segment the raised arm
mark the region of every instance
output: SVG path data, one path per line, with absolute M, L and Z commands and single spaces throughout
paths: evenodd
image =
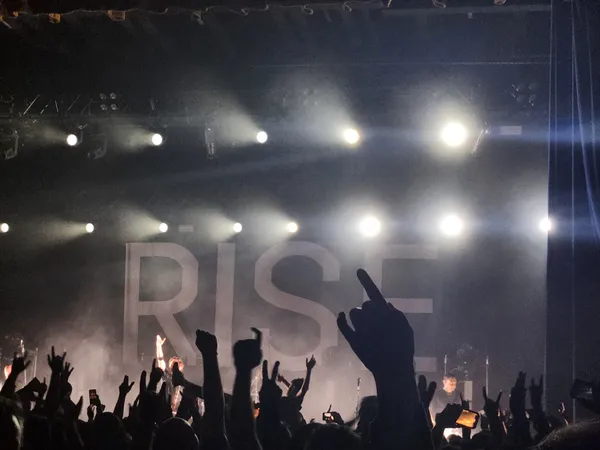
M 526 398 L 527 394 L 526 383 L 526 373 L 522 372 L 519 372 L 516 383 L 512 389 L 509 403 L 511 412 L 513 417 L 513 422 L 511 428 L 511 432 L 517 444 L 518 445 L 528 447 L 533 443 L 530 432 L 530 424 L 527 417 L 526 406 Z
M 256 435 L 253 410 L 251 400 L 251 390 L 252 370 L 258 366 L 262 358 L 261 343 L 262 334 L 258 329 L 252 328 L 255 335 L 254 339 L 243 340 L 236 342 L 233 348 L 234 361 L 236 372 L 231 409 L 231 431 L 230 435 L 232 446 L 235 450 L 260 450 L 261 446 Z
M 201 353 L 203 358 L 204 374 L 204 390 L 205 412 L 203 420 L 205 425 L 202 428 L 202 441 L 208 448 L 222 450 L 230 448 L 226 437 L 224 413 L 225 408 L 222 384 L 218 363 L 217 352 L 217 339 L 213 334 L 200 330 L 196 330 L 196 346 Z M 190 395 L 186 386 L 185 395 Z
M 302 387 L 301 391 L 299 395 L 300 401 L 302 402 L 304 398 L 310 387 L 311 374 L 316 364 L 316 361 L 313 354 L 310 359 L 306 358 L 306 366 L 307 370 L 305 380 Z
M 10 373 L 4 384 L 0 393 L 4 397 L 12 398 L 15 397 L 16 389 L 16 383 L 18 378 L 20 374 L 24 372 L 29 365 L 31 361 L 27 361 L 27 351 L 21 358 L 15 353 L 14 355 Z
M 260 413 L 258 419 L 258 433 L 263 450 L 278 450 L 288 448 L 290 442 L 290 436 L 287 429 L 282 423 L 280 419 L 280 411 L 282 396 L 282 391 L 278 386 L 276 381 L 280 363 L 278 361 L 273 364 L 272 374 L 270 378 L 268 372 L 268 362 L 265 360 L 262 367 L 262 386 L 259 394 L 260 400 Z
M 340 330 L 357 356 L 374 376 L 378 400 L 378 415 L 371 427 L 372 444 L 379 450 L 397 449 L 399 441 L 407 449 L 423 449 L 428 447 L 422 445 L 422 436 L 414 431 L 428 426 L 417 391 L 414 368 L 414 340 L 413 331 L 405 315 L 387 302 L 367 273 L 361 269 L 356 274 L 369 298 L 361 307 L 350 310 L 350 318 L 354 328 L 349 325 L 346 316 L 343 312 L 339 314 L 337 322 Z
M 532 407 L 531 418 L 532 422 L 537 433 L 536 439 L 537 443 L 551 432 L 550 424 L 542 406 L 543 394 L 544 378 L 542 374 L 539 381 L 539 384 L 536 384 L 534 378 L 532 377 L 529 389 L 531 403 Z
M 191 382 L 185 378 L 179 367 L 179 363 L 174 363 L 172 370 L 172 382 L 175 387 L 180 386 L 184 388 L 185 395 L 192 397 L 204 399 L 204 392 L 203 387 Z
M 502 396 L 502 390 L 498 395 L 496 402 L 488 397 L 486 387 L 483 387 L 484 411 L 489 421 L 490 429 L 495 440 L 495 444 L 499 447 L 504 441 L 506 433 L 506 430 L 500 418 L 500 403 Z
M 114 414 L 123 420 L 125 402 L 127 394 L 131 391 L 132 388 L 135 383 L 133 382 L 129 383 L 129 378 L 126 374 L 123 381 L 119 387 L 119 394 L 114 410 Z
M 61 394 L 62 374 L 65 368 L 64 364 L 66 356 L 66 352 L 64 352 L 62 356 L 56 354 L 53 346 L 51 349 L 51 354 L 47 356 L 49 366 L 51 370 L 51 375 L 45 403 L 46 408 L 46 412 L 49 416 L 53 416 L 56 412 L 62 400 L 60 396 Z

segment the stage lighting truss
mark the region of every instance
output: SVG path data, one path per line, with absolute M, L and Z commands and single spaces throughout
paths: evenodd
M 165 127 L 176 129 L 193 127 L 198 145 L 203 141 L 208 160 L 217 158 L 220 146 L 236 145 L 231 144 L 221 122 L 215 118 L 221 107 L 218 101 L 206 101 L 206 91 L 201 90 L 185 92 L 183 96 L 178 95 L 140 96 L 106 89 L 88 94 L 84 93 L 46 95 L 40 94 L 34 97 L 12 96 L 0 93 L 0 127 L 17 129 L 18 133 L 0 132 L 0 158 L 13 159 L 31 140 L 44 144 L 42 136 L 36 136 L 41 123 L 47 123 L 49 127 L 66 131 L 64 124 L 83 122 L 102 129 L 110 139 L 112 131 L 121 127 L 136 128 L 149 132 L 159 125 L 160 130 L 156 130 L 163 138 L 163 146 L 167 136 Z M 534 119 L 536 113 L 546 114 L 543 104 L 544 81 L 532 82 L 513 86 L 515 102 L 506 102 L 508 110 L 501 113 L 510 113 L 511 123 Z M 459 150 L 475 152 L 485 138 L 488 126 L 480 121 L 487 113 L 477 106 L 479 97 L 469 99 L 469 106 L 473 106 L 477 120 L 466 119 L 459 114 L 446 114 L 439 120 L 428 121 L 427 129 L 438 137 L 444 124 L 450 121 L 463 122 L 468 129 L 469 139 Z M 284 104 L 294 111 L 298 109 L 309 114 L 316 101 L 326 103 L 327 94 L 318 89 L 291 89 L 287 88 Z M 105 155 L 104 146 L 98 146 L 88 154 L 91 159 L 98 159 Z M 506 98 L 511 89 L 509 81 L 496 95 L 499 101 Z M 357 127 L 356 133 L 348 134 L 346 142 L 360 144 L 360 131 Z M 269 103 L 268 109 L 280 119 L 282 109 Z M 493 125 L 494 132 L 500 124 L 498 117 L 486 117 Z M 262 142 L 268 135 L 257 133 L 250 139 Z M 429 103 L 437 111 L 440 100 L 438 96 Z M 407 93 L 415 89 L 411 84 L 402 87 Z M 255 123 L 258 128 L 270 119 L 263 117 L 264 121 Z M 445 150 L 444 146 L 438 138 L 435 145 Z M 85 137 L 89 141 L 92 135 L 86 128 Z M 518 108 L 518 102 L 524 102 L 527 108 Z M 121 140 L 110 141 L 116 146 L 121 145 Z M 79 134 L 77 144 L 81 144 L 83 135 Z M 363 91 L 357 90 L 351 94 L 361 95 Z M 152 145 L 148 135 L 146 145 Z M 532 91 L 526 96 L 525 91 Z
M 204 130 L 204 137 L 207 155 L 207 159 L 211 160 L 217 157 L 216 151 L 217 147 L 216 142 L 216 132 L 215 128 L 213 124 L 207 123 Z
M 108 139 L 106 133 L 100 133 L 89 136 L 89 149 L 87 153 L 87 157 L 91 160 L 97 160 L 102 158 L 106 156 L 108 143 Z
M 12 159 L 16 157 L 18 153 L 19 147 L 19 134 L 17 129 L 9 129 L 0 129 L 0 152 L 2 152 L 2 157 L 6 160 Z

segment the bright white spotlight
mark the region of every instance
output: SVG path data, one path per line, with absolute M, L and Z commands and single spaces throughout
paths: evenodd
M 446 235 L 454 237 L 459 235 L 462 233 L 464 226 L 463 222 L 458 216 L 454 215 L 449 215 L 444 217 L 440 223 L 440 230 Z
M 72 146 L 76 146 L 79 142 L 77 135 L 73 134 L 68 134 L 66 138 L 66 141 L 67 145 Z
M 361 221 L 359 225 L 359 229 L 362 234 L 367 237 L 375 237 L 380 233 L 381 229 L 381 222 L 375 217 L 370 216 L 365 218 Z
M 151 137 L 151 141 L 152 145 L 157 146 L 158 146 L 162 145 L 163 141 L 163 137 L 162 135 L 158 133 L 154 133 Z
M 345 129 L 343 132 L 343 137 L 346 142 L 351 145 L 354 145 L 358 143 L 360 139 L 360 135 L 358 131 L 356 129 L 350 128 L 349 129 Z
M 465 126 L 457 122 L 452 122 L 445 125 L 442 129 L 441 134 L 441 138 L 444 143 L 450 147 L 458 147 L 465 143 L 468 134 L 467 130 Z
M 239 233 L 242 231 L 242 227 L 243 228 L 241 223 L 234 223 L 232 228 L 235 233 Z
M 267 142 L 268 138 L 268 134 L 264 131 L 259 131 L 256 136 L 256 139 L 258 143 L 263 144 Z
M 295 222 L 289 222 L 285 227 L 287 232 L 291 233 L 295 233 L 297 232 L 299 228 L 297 223 Z
M 167 232 L 169 227 L 168 226 L 166 223 L 160 223 L 158 228 L 161 233 L 165 233 Z
M 93 233 L 95 229 L 94 225 L 91 223 L 87 223 L 85 227 L 86 232 L 89 233 Z
M 539 222 L 538 226 L 540 230 L 544 233 L 548 233 L 552 231 L 553 225 L 552 220 L 548 217 L 543 217 Z
M 5 233 L 7 233 L 10 229 L 9 225 L 7 223 L 4 223 L 0 224 L 0 232 Z

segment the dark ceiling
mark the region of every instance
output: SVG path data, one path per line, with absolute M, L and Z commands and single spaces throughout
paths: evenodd
M 270 6 L 267 11 L 250 10 L 244 14 L 230 10 L 214 9 L 204 12 L 172 8 L 161 14 L 142 9 L 128 11 L 123 21 L 113 21 L 105 12 L 80 10 L 61 15 L 59 23 L 51 23 L 46 14 L 22 15 L 5 21 L 9 26 L 0 27 L 0 74 L 4 90 L 50 92 L 125 88 L 135 90 L 159 88 L 167 90 L 205 88 L 216 82 L 225 82 L 240 89 L 262 88 L 272 85 L 272 77 L 282 72 L 315 71 L 339 72 L 366 85 L 397 84 L 406 80 L 397 76 L 398 71 L 421 78 L 424 65 L 429 73 L 448 70 L 448 66 L 527 66 L 545 64 L 549 53 L 549 9 L 543 4 L 517 7 L 514 1 L 507 5 L 494 7 L 491 0 L 478 2 L 488 6 L 436 9 L 427 1 L 398 1 L 389 10 L 376 3 L 352 2 L 350 7 L 337 4 L 310 8 Z M 381 80 L 391 66 L 394 76 Z
M 77 11 L 61 15 L 58 23 L 51 22 L 47 14 L 24 14 L 4 19 L 7 26 L 0 26 L 0 117 L 21 117 L 25 114 L 63 115 L 70 105 L 69 114 L 83 113 L 86 105 L 100 92 L 118 92 L 122 103 L 120 111 L 147 114 L 150 107 L 149 99 L 178 115 L 198 104 L 207 105 L 206 92 L 235 92 L 252 109 L 268 110 L 267 96 L 280 106 L 294 89 L 302 95 L 329 84 L 353 95 L 359 108 L 367 111 L 393 95 L 414 94 L 422 86 L 451 86 L 455 94 L 488 109 L 492 108 L 513 115 L 514 87 L 534 83 L 542 94 L 547 88 L 549 48 L 549 2 L 508 2 L 502 6 L 494 6 L 492 1 L 462 2 L 448 1 L 448 8 L 434 8 L 429 0 L 396 1 L 388 9 L 378 2 L 351 2 L 314 6 L 291 7 L 271 5 L 265 9 L 215 8 L 195 11 L 191 1 L 183 9 L 171 8 L 162 13 L 152 11 L 166 9 L 159 3 L 123 2 L 121 8 L 135 5 L 146 7 L 127 11 L 123 20 L 114 20 L 104 11 Z M 43 2 L 66 10 L 70 2 Z M 543 96 L 538 94 L 537 107 L 544 108 Z M 30 1 L 29 5 L 33 10 L 43 3 Z M 531 107 L 520 109 L 529 115 Z

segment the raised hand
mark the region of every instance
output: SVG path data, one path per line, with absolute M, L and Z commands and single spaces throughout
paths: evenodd
M 10 373 L 7 377 L 5 382 L 0 392 L 1 395 L 7 397 L 14 397 L 16 388 L 16 383 L 17 379 L 21 373 L 23 373 L 30 363 L 29 361 L 26 361 L 27 353 L 22 357 L 19 357 L 15 352 Z
M 64 380 L 67 382 L 74 370 L 74 367 L 71 367 L 71 363 L 67 362 L 66 361 L 64 365 L 63 376 Z
M 418 386 L 419 395 L 421 402 L 426 410 L 428 409 L 430 405 L 434 395 L 437 388 L 437 383 L 432 381 L 427 385 L 427 380 L 424 375 L 420 375 L 418 379 L 417 388 Z
M 314 356 L 313 354 L 309 360 L 307 357 L 306 362 L 306 364 L 307 370 L 311 370 L 315 367 L 316 363 L 316 361 Z
M 277 384 L 277 378 L 280 362 L 276 361 L 273 366 L 271 377 L 269 377 L 268 370 L 268 361 L 264 360 L 262 366 L 262 385 L 259 393 L 259 397 L 261 406 L 261 411 L 265 411 L 274 408 L 278 411 L 280 400 L 282 396 L 282 391 Z
M 531 403 L 534 408 L 541 410 L 542 408 L 542 401 L 544 390 L 544 376 L 542 375 L 539 380 L 539 384 L 536 384 L 534 378 L 532 377 L 530 384 L 529 390 Z
M 217 341 L 216 337 L 212 334 L 206 331 L 200 330 L 196 330 L 196 346 L 202 355 L 211 354 L 217 354 Z
M 519 419 L 526 418 L 526 396 L 527 392 L 526 385 L 526 373 L 522 372 L 519 372 L 516 382 L 514 386 L 511 390 L 510 402 L 510 408 L 512 413 L 514 417 Z
M 157 360 L 153 358 L 152 368 L 149 379 L 149 384 L 148 382 L 147 390 L 155 392 L 161 379 L 162 379 L 164 375 L 164 371 L 157 365 Z
M 261 348 L 262 334 L 257 328 L 251 328 L 255 335 L 253 339 L 242 340 L 235 343 L 233 350 L 233 354 L 235 366 L 238 371 L 250 371 L 259 365 L 262 359 L 262 352 Z
M 48 389 L 48 385 L 47 384 L 45 376 L 40 384 L 39 379 L 38 382 L 39 384 L 37 385 L 36 390 L 37 391 L 40 398 L 44 398 L 43 397 Z M 36 379 L 38 378 L 34 378 L 34 380 Z
M 147 381 L 146 383 L 147 377 L 147 373 L 145 370 L 141 372 L 140 376 L 139 389 L 139 393 L 138 398 L 147 391 Z
M 53 345 L 51 348 L 51 354 L 47 356 L 48 364 L 51 369 L 53 373 L 57 373 L 58 374 L 62 373 L 64 367 L 64 363 L 66 356 L 66 352 L 64 352 L 62 356 L 54 354 L 56 353 Z
M 135 382 L 133 382 L 129 383 L 129 377 L 125 374 L 123 381 L 119 386 L 119 395 L 123 397 L 125 397 L 132 389 Z
M 70 399 L 66 398 L 62 401 L 61 405 L 63 410 L 64 415 L 68 420 L 73 421 L 77 421 L 80 415 L 83 408 L 83 396 L 81 396 L 77 404 L 73 403 Z
M 399 376 L 414 376 L 413 360 L 414 356 L 414 340 L 413 331 L 405 315 L 387 302 L 365 270 L 359 269 L 357 275 L 370 300 L 363 303 L 362 308 L 353 308 L 350 312 L 350 316 L 354 329 L 349 326 L 345 313 L 339 313 L 337 321 L 338 327 L 355 353 L 363 363 L 373 374 L 375 378 L 389 377 L 393 379 Z
M 341 416 L 338 412 L 334 411 L 331 411 L 332 407 L 332 405 L 330 405 L 327 411 L 324 415 L 325 422 L 330 423 L 335 423 L 343 427 L 344 423 L 344 422 Z
M 172 372 L 172 382 L 174 387 L 183 386 L 185 386 L 186 382 L 185 378 L 183 374 L 180 370 L 179 368 L 179 364 L 177 362 L 173 365 Z
M 88 422 L 92 422 L 94 420 L 95 412 L 95 405 L 89 405 L 87 408 L 87 412 Z
M 21 357 L 14 353 L 12 365 L 11 376 L 17 378 L 20 374 L 24 372 L 31 362 L 27 360 L 28 354 L 26 351 L 22 357 Z
M 566 407 L 564 402 L 561 402 L 561 404 L 558 410 L 559 413 L 563 421 L 564 425 L 569 425 L 570 421 Z
M 160 390 L 158 394 L 158 407 L 157 411 L 158 413 L 157 422 L 161 423 L 169 418 L 173 417 L 173 412 L 171 408 L 170 397 L 167 390 L 167 384 L 163 383 Z
M 40 382 L 38 378 L 34 377 L 28 384 L 24 389 L 25 389 L 33 393 L 37 393 L 39 397 L 43 397 L 48 387 L 46 383 L 45 377 L 43 382 Z
M 448 404 L 443 411 L 436 415 L 436 427 L 441 429 L 452 428 L 456 428 L 456 422 L 460 416 L 462 410 L 462 406 L 458 404 Z
M 484 409 L 486 415 L 490 421 L 494 420 L 494 421 L 498 420 L 500 409 L 500 403 L 503 393 L 504 392 L 500 391 L 496 400 L 495 401 L 487 397 L 487 390 L 485 386 L 483 387 Z

